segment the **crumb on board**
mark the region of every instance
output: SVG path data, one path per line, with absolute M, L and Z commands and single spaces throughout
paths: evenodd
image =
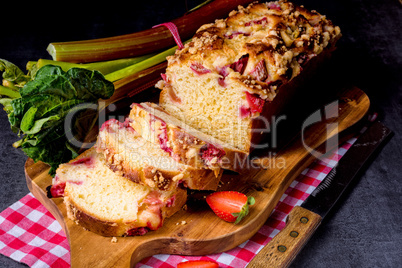
M 118 241 L 116 237 L 112 237 L 111 242 L 113 243 L 117 243 Z

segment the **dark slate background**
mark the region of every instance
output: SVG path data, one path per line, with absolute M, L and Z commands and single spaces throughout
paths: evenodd
M 293 267 L 400 267 L 402 260 L 401 174 L 402 144 L 402 102 L 402 2 L 395 0 L 330 0 L 324 1 L 304 0 L 295 2 L 326 15 L 337 25 L 341 27 L 343 35 L 322 87 L 351 84 L 358 86 L 368 94 L 371 100 L 373 109 L 379 113 L 380 120 L 395 133 L 393 137 L 374 161 L 346 193 L 327 217 L 309 242 L 293 263 Z M 168 1 L 148 0 L 133 4 L 127 1 L 123 3 L 95 2 L 83 7 L 84 3 L 60 2 L 49 5 L 40 5 L 35 2 L 20 3 L 16 1 L 1 4 L 0 57 L 9 60 L 24 69 L 27 61 L 42 58 L 50 58 L 45 50 L 49 42 L 78 40 L 105 37 L 135 32 L 178 17 L 186 11 L 186 0 Z M 26 159 L 22 152 L 12 147 L 12 143 L 19 139 L 10 129 L 5 112 L 0 111 L 0 207 L 1 211 L 28 193 L 25 181 L 23 166 Z M 0 267 L 22 267 L 25 266 L 0 254 Z M 187 0 L 187 6 L 192 7 L 203 1 Z

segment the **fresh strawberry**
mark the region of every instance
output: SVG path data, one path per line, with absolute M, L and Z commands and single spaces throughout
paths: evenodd
M 249 205 L 253 205 L 255 203 L 255 199 L 252 197 L 248 197 L 244 194 L 239 192 L 233 191 L 222 191 L 210 194 L 206 199 L 207 202 L 210 207 L 218 217 L 228 222 L 233 222 L 236 224 L 240 222 L 249 212 Z
M 203 260 L 193 260 L 195 261 L 190 261 L 182 262 L 177 265 L 177 268 L 186 268 L 190 267 L 197 268 L 217 268 L 220 266 L 215 261 Z

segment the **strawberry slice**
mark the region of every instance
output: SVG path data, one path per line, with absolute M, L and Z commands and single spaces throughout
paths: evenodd
M 196 260 L 192 261 L 187 261 L 179 263 L 178 262 L 177 268 L 187 268 L 191 267 L 196 268 L 218 268 L 219 266 L 217 262 L 210 260 Z
M 239 192 L 233 191 L 222 191 L 210 194 L 206 199 L 207 202 L 210 207 L 218 217 L 228 222 L 233 222 L 236 224 L 240 222 L 249 212 L 249 205 L 253 205 L 255 203 L 255 199 L 252 197 L 248 197 L 244 194 Z

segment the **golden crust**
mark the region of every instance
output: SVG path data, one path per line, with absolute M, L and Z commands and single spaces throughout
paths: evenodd
M 133 223 L 133 225 L 124 224 L 123 222 L 118 223 L 109 221 L 92 216 L 90 213 L 86 212 L 80 208 L 76 203 L 67 196 L 63 198 L 67 209 L 67 214 L 68 218 L 81 226 L 87 230 L 103 236 L 123 236 L 126 232 L 128 230 L 132 228 L 139 227 L 137 223 Z
M 93 232 L 102 236 L 111 237 L 125 236 L 130 235 L 130 230 L 138 228 L 148 228 L 148 225 L 146 221 L 140 219 L 141 217 L 142 210 L 138 212 L 140 221 L 127 222 L 119 221 L 120 222 L 109 221 L 106 219 L 101 219 L 84 210 L 73 200 L 67 196 L 63 198 L 66 206 L 68 218 L 89 231 Z M 172 216 L 183 207 L 187 200 L 187 191 L 183 189 L 177 189 L 173 195 L 174 197 L 174 203 L 169 206 L 163 206 L 161 209 L 161 226 L 165 218 Z
M 217 190 L 221 176 L 223 171 L 219 169 L 215 170 L 194 167 L 189 165 L 179 164 L 176 170 L 168 170 L 145 164 L 138 167 L 131 166 L 127 160 L 116 157 L 117 153 L 115 146 L 117 141 L 113 142 L 113 138 L 104 138 L 103 135 L 99 135 L 96 146 L 97 152 L 103 154 L 111 170 L 128 179 L 136 183 L 138 183 L 164 191 L 170 191 L 179 187 L 180 184 L 191 189 L 200 190 Z

